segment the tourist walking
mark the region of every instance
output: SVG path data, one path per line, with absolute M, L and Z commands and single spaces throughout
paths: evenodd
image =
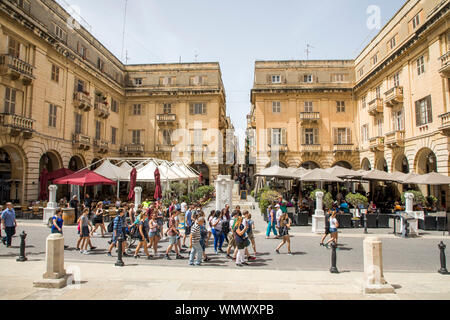
M 271 231 L 274 233 L 275 237 L 277 237 L 278 236 L 276 228 L 276 215 L 275 211 L 271 205 L 268 208 L 268 225 L 266 233 L 266 239 L 269 239 Z
M 234 232 L 230 232 L 228 235 L 228 240 L 227 253 L 226 257 L 229 259 L 235 259 L 236 257 L 237 252 L 236 247 L 235 235 Z M 229 227 L 231 231 L 232 231 L 236 221 L 236 217 L 238 216 L 237 212 L 233 212 L 229 221 Z M 230 254 L 232 249 L 234 250 L 233 254 L 233 258 Z
M 336 218 L 336 211 L 331 211 L 331 217 L 329 218 L 330 226 L 331 239 L 324 245 L 328 248 L 328 245 L 330 242 L 334 242 L 336 246 L 337 244 L 337 233 L 338 235 L 337 229 L 339 226 L 339 224 Z
M 144 212 L 142 213 L 141 214 L 140 219 L 137 227 L 138 229 L 138 240 L 139 242 L 137 246 L 134 254 L 134 258 L 136 259 L 140 257 L 139 254 L 140 248 L 143 247 L 144 249 L 145 254 L 147 255 L 147 259 L 151 259 L 153 257 L 149 254 L 148 250 L 149 236 L 149 222 L 147 218 L 147 214 Z
M 125 241 L 124 226 L 124 217 L 125 213 L 124 209 L 120 208 L 118 211 L 118 215 L 114 218 L 113 223 L 113 233 L 110 247 L 109 248 L 107 254 L 107 256 L 112 256 L 111 253 L 112 249 L 115 247 L 119 237 L 122 237 Z M 117 248 L 118 250 L 122 250 L 124 256 L 128 256 L 125 252 L 125 242 L 124 240 L 122 243 L 122 248 Z
M 325 215 L 325 233 L 321 240 L 320 245 L 320 246 L 324 246 L 324 241 L 326 238 L 330 233 L 330 224 L 329 220 L 331 216 L 331 211 L 334 209 L 330 209 Z M 335 205 L 333 205 L 333 208 L 335 208 Z
M 58 208 L 55 213 L 55 214 L 52 218 L 51 234 L 52 233 L 58 233 L 63 234 L 62 227 L 63 229 L 63 223 L 62 212 L 61 208 Z
M 211 210 L 210 213 L 207 218 L 205 223 L 208 233 L 208 238 L 207 236 L 208 243 L 211 237 L 212 233 L 212 226 L 211 224 L 215 214 L 215 210 Z
M 190 235 L 190 247 L 191 249 L 189 261 L 189 265 L 194 265 L 194 258 L 196 257 L 195 265 L 200 266 L 202 261 L 203 253 L 203 249 L 201 243 L 200 244 L 201 238 L 201 226 L 204 225 L 205 220 L 204 217 L 199 217 L 195 222 L 192 228 Z
M 6 205 L 6 209 L 2 211 L 1 218 L 1 223 L 6 235 L 6 239 L 2 240 L 4 244 L 6 241 L 6 245 L 9 249 L 10 248 L 12 243 L 12 237 L 15 235 L 16 231 L 17 224 L 15 211 L 11 202 L 7 202 Z
M 88 208 L 84 208 L 82 212 L 82 216 L 80 218 L 80 237 L 81 241 L 80 246 L 80 253 L 85 254 L 90 254 L 87 250 L 88 243 L 90 242 L 90 227 L 92 228 L 91 222 L 89 220 L 88 215 L 90 211 L 90 209 Z
M 104 238 L 106 231 L 106 230 L 103 219 L 103 212 L 104 214 L 103 207 L 103 202 L 99 201 L 101 202 L 98 202 L 94 210 L 94 216 L 92 222 L 93 220 L 94 227 L 91 233 L 91 236 L 95 233 L 98 227 L 100 227 L 102 236 L 102 238 Z
M 247 210 L 247 217 L 248 221 L 247 222 L 249 227 L 247 233 L 249 241 L 250 240 L 254 253 L 255 257 L 257 255 L 255 239 L 253 231 L 254 231 L 255 225 L 251 215 Z M 245 211 L 244 214 L 245 216 Z
M 236 266 L 242 267 L 244 265 L 248 265 L 248 264 L 245 260 L 245 240 L 244 236 L 248 228 L 248 226 L 244 226 L 243 221 L 243 217 L 238 215 L 236 215 L 236 222 L 233 230 L 234 232 L 236 245 L 237 247 Z
M 286 212 L 280 218 L 280 223 L 279 221 L 280 229 L 280 237 L 282 237 L 282 241 L 275 250 L 279 255 L 279 249 L 286 243 L 287 243 L 288 255 L 292 255 L 290 245 L 290 237 L 288 231 L 290 229 L 291 225 L 291 220 Z
M 184 228 L 183 243 L 182 247 L 184 248 L 188 248 L 187 247 L 185 244 L 186 238 L 190 235 L 192 223 L 192 215 L 195 211 L 194 212 L 194 207 L 192 204 L 189 209 L 186 211 L 185 212 L 185 223 Z M 182 205 L 182 211 L 183 209 L 183 204 L 185 204 L 185 202 L 183 202 Z
M 212 233 L 214 237 L 214 250 L 216 254 L 218 254 L 218 250 L 223 253 L 222 247 L 224 239 L 222 231 L 222 223 L 224 220 L 222 214 L 222 212 L 217 210 L 215 213 L 214 217 L 211 222 L 212 229 Z
M 149 247 L 153 249 L 154 253 L 154 257 L 158 256 L 157 255 L 157 250 L 160 237 L 160 228 L 157 221 L 157 216 L 155 212 L 154 211 L 151 215 L 151 219 L 149 221 Z
M 175 209 L 172 213 L 168 223 L 168 231 L 165 232 L 167 233 L 169 240 L 169 245 L 167 248 L 165 256 L 166 259 L 169 260 L 171 259 L 169 255 L 169 254 L 174 246 L 175 246 L 176 259 L 183 259 L 183 258 L 179 253 L 177 243 L 177 237 L 179 234 L 179 232 L 176 226 L 176 217 L 178 213 Z

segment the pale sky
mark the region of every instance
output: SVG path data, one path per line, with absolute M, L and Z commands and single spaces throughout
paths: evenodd
M 385 25 L 405 2 L 404 0 L 280 0 L 276 1 L 256 0 L 128 0 L 124 47 L 128 50 L 128 64 L 151 63 L 166 63 L 179 62 L 181 55 L 181 62 L 219 62 L 221 70 L 227 98 L 227 112 L 240 136 L 239 143 L 242 151 L 244 146 L 243 134 L 246 127 L 246 116 L 250 110 L 250 91 L 253 85 L 254 64 L 255 60 L 306 60 L 305 50 L 307 42 L 313 47 L 309 55 L 310 60 L 331 59 L 354 59 L 380 30 L 374 29 L 370 30 L 366 25 L 370 15 L 366 12 L 368 7 L 374 5 L 380 7 L 381 26 Z M 91 33 L 118 58 L 122 60 L 122 40 L 125 4 L 126 0 L 56 0 L 60 3 L 72 6 L 89 25 Z

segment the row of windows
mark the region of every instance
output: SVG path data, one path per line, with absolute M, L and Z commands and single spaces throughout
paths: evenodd
M 206 84 L 207 78 L 207 76 L 191 76 L 189 80 L 189 84 L 192 85 L 202 85 Z M 169 77 L 160 77 L 159 80 L 159 85 L 165 86 L 174 85 L 176 84 L 176 77 L 172 76 L 167 76 Z M 144 79 L 142 78 L 134 78 L 133 81 L 134 86 L 143 86 L 144 84 Z
M 404 119 L 403 110 L 398 110 L 400 111 L 394 111 L 392 114 L 392 127 L 394 131 L 399 131 L 404 130 Z M 375 124 L 374 127 L 376 128 L 377 136 L 379 137 L 383 136 L 384 132 L 383 127 L 384 120 L 383 118 L 379 118 L 375 120 Z M 361 128 L 361 136 L 362 142 L 364 142 L 368 141 L 370 137 L 369 134 L 369 126 L 368 124 L 364 124 Z
M 203 115 L 207 113 L 207 107 L 206 103 L 202 103 L 198 102 L 200 103 L 190 103 L 189 107 L 189 111 L 190 115 Z M 144 108 L 142 104 L 133 104 L 130 108 L 130 115 L 143 115 L 144 113 Z M 171 103 L 164 103 L 163 106 L 163 113 L 166 114 L 171 114 L 173 111 L 173 107 Z
M 279 101 L 273 101 L 272 104 L 272 112 L 275 113 L 281 113 L 281 102 Z M 336 101 L 336 112 L 340 113 L 345 112 L 345 101 Z M 304 104 L 304 112 L 314 112 L 313 106 L 313 102 L 311 101 L 305 101 Z
M 302 128 L 301 133 L 301 141 L 302 145 L 316 145 L 320 144 L 319 139 L 319 128 Z M 269 144 L 273 146 L 276 145 L 286 145 L 287 138 L 286 129 L 284 128 L 269 128 Z M 333 128 L 333 144 L 352 144 L 351 133 L 351 128 Z
M 311 74 L 304 74 L 300 77 L 304 83 L 314 83 L 314 81 L 319 82 L 318 77 Z M 334 74 L 330 76 L 331 83 L 332 82 L 344 82 L 346 79 L 347 75 L 343 74 Z M 272 84 L 278 84 L 282 83 L 282 76 L 280 75 L 270 75 L 270 80 Z

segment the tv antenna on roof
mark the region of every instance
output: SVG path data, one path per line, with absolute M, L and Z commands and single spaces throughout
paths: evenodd
M 122 62 L 124 59 L 124 55 L 125 37 L 126 24 L 127 8 L 128 0 L 125 0 L 124 20 L 123 25 L 122 45 Z M 126 65 L 126 62 L 125 63 Z
M 309 54 L 311 51 L 310 49 L 314 48 L 314 47 L 307 43 L 306 46 L 306 47 L 305 51 L 307 56 L 306 60 L 309 60 Z

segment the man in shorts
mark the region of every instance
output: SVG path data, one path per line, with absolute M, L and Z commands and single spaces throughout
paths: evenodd
M 330 213 L 328 211 L 325 216 L 325 233 L 321 240 L 320 246 L 324 246 L 324 241 L 329 234 L 331 234 L 330 229 L 330 220 L 329 222 L 330 217 Z
M 194 207 L 192 204 L 189 209 L 185 212 L 185 221 L 184 230 L 183 243 L 182 247 L 184 248 L 188 248 L 187 247 L 185 244 L 186 238 L 189 237 L 190 233 L 191 233 L 192 219 L 192 215 L 195 211 L 194 212 Z
M 178 249 L 177 242 L 178 241 L 177 236 L 179 236 L 179 232 L 177 228 L 176 217 L 178 215 L 178 211 L 174 210 L 171 214 L 170 218 L 169 219 L 169 228 L 167 232 L 168 237 L 169 241 L 169 245 L 166 251 L 165 257 L 167 260 L 171 260 L 169 254 L 175 245 L 176 259 L 183 259 L 183 258 L 179 253 Z
M 114 247 L 115 247 L 119 237 L 122 236 L 125 241 L 124 224 L 124 220 L 125 210 L 121 208 L 118 213 L 120 214 L 114 218 L 113 223 L 113 234 L 110 247 L 109 248 L 107 254 L 107 256 L 111 256 L 111 252 Z M 122 250 L 123 254 L 123 256 L 128 256 L 125 252 L 125 242 L 126 241 L 122 242 L 122 248 L 118 248 L 118 250 Z

